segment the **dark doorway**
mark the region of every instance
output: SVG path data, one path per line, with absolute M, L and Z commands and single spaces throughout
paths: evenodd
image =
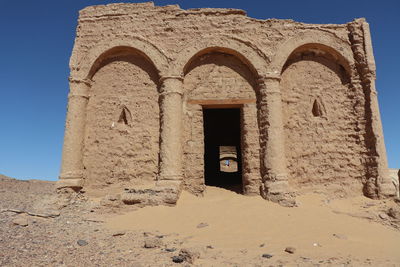
M 243 191 L 242 184 L 241 141 L 240 108 L 213 109 L 209 109 L 203 108 L 205 148 L 204 160 L 205 172 L 205 184 L 207 185 L 221 187 L 240 193 Z

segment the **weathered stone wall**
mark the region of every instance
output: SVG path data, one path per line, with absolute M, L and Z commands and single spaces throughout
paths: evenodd
M 89 92 L 90 96 L 87 108 L 86 133 L 84 145 L 84 160 L 86 185 L 97 188 L 118 184 L 128 186 L 153 181 L 158 171 L 159 133 L 159 111 L 157 86 L 158 82 L 158 75 L 153 66 L 142 57 L 134 54 L 122 54 L 102 62 L 102 66 L 98 69 L 92 78 L 93 82 Z
M 113 4 L 88 7 L 80 11 L 76 38 L 70 62 L 71 69 L 69 102 L 59 187 L 73 187 L 110 188 L 112 184 L 119 188 L 130 187 L 157 180 L 155 193 L 170 204 L 178 199 L 168 193 L 179 193 L 182 181 L 186 188 L 197 194 L 204 190 L 204 142 L 202 108 L 211 105 L 240 107 L 242 114 L 242 159 L 244 192 L 248 194 L 261 194 L 267 199 L 292 206 L 293 191 L 315 186 L 324 187 L 334 193 L 361 192 L 370 197 L 392 196 L 395 192 L 387 171 L 386 155 L 374 81 L 375 67 L 368 25 L 363 18 L 343 25 L 306 24 L 287 20 L 259 20 L 247 17 L 243 10 L 225 9 L 204 9 L 182 10 L 176 5 L 157 7 L 150 3 L 137 4 Z M 163 195 L 164 187 L 172 189 Z M 130 201 L 138 201 L 131 194 Z
M 201 194 L 204 190 L 204 142 L 203 113 L 202 106 L 197 104 L 187 104 L 184 109 L 184 136 L 183 140 L 184 144 L 183 146 L 184 160 L 184 178 L 185 188 L 195 194 Z
M 259 132 L 257 116 L 257 108 L 256 103 L 248 103 L 243 105 L 241 114 L 242 116 L 241 124 L 242 126 L 242 160 L 243 158 L 242 170 L 244 193 L 251 195 L 256 195 L 260 194 L 261 179 L 260 162 L 260 147 Z
M 366 173 L 364 165 L 366 156 L 366 151 L 364 141 L 365 129 L 363 92 L 353 90 L 350 85 L 348 75 L 341 65 L 324 57 L 323 53 L 314 50 L 313 52 L 299 52 L 290 58 L 282 74 L 281 86 L 285 124 L 286 152 L 291 184 L 298 188 L 305 185 L 313 186 L 318 185 L 328 186 L 332 189 L 336 187 L 338 191 L 356 192 L 361 195 L 362 189 L 362 182 L 365 182 Z

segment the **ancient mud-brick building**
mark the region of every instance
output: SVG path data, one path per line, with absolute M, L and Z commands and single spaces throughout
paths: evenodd
M 336 193 L 364 194 L 373 198 L 393 195 L 395 191 L 387 171 L 387 162 L 375 86 L 375 66 L 368 23 L 362 18 L 343 25 L 322 25 L 298 23 L 291 20 L 260 20 L 247 17 L 242 10 L 224 9 L 203 9 L 183 10 L 175 5 L 159 7 L 149 3 L 137 4 L 112 4 L 85 8 L 80 13 L 76 39 L 70 63 L 70 89 L 61 174 L 58 187 L 84 188 L 87 193 L 100 197 L 111 193 L 120 194 L 126 203 L 174 203 L 183 188 L 199 195 L 207 185 L 228 187 L 248 195 L 260 194 L 265 198 L 286 205 L 292 205 L 295 193 L 317 187 Z M 221 147 L 230 147 L 231 158 L 224 158 Z M 237 172 L 223 171 L 231 164 L 236 164 Z

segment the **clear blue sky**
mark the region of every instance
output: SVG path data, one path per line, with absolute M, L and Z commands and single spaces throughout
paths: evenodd
M 69 58 L 71 54 L 77 21 L 78 10 L 90 5 L 111 3 L 120 1 L 70 0 L 0 0 L 0 93 L 0 173 L 13 177 L 23 179 L 33 178 L 37 179 L 56 180 L 58 176 L 61 158 L 68 90 Z M 261 19 L 272 18 L 289 19 L 310 23 L 346 23 L 358 17 L 365 17 L 370 24 L 377 68 L 377 86 L 390 168 L 400 168 L 400 108 L 400 52 L 400 0 L 362 1 L 341 0 L 329 1 L 314 0 L 258 1 L 249 0 L 177 1 L 154 1 L 156 5 L 178 4 L 184 9 L 202 7 L 227 7 L 245 9 L 249 16 Z

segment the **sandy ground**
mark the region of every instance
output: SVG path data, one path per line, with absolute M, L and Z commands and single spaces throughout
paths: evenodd
M 165 233 L 175 233 L 185 240 L 188 245 L 201 247 L 207 245 L 221 249 L 231 258 L 241 257 L 245 249 L 247 257 L 256 257 L 264 253 L 268 253 L 278 257 L 303 257 L 315 259 L 338 258 L 356 258 L 362 261 L 374 260 L 391 262 L 400 264 L 400 232 L 387 226 L 360 218 L 356 218 L 345 214 L 355 211 L 356 207 L 355 203 L 375 205 L 375 201 L 362 197 L 328 202 L 324 200 L 323 196 L 316 194 L 305 195 L 298 198 L 299 208 L 286 208 L 264 200 L 260 197 L 248 197 L 226 190 L 214 187 L 208 187 L 204 198 L 196 197 L 186 192 L 183 193 L 176 207 L 148 207 L 122 215 L 116 216 L 107 220 L 107 228 L 123 230 L 158 231 Z M 296 252 L 292 256 L 283 250 L 288 246 L 296 248 Z M 202 224 L 207 226 L 198 228 Z
M 177 206 L 136 208 L 132 206 L 120 206 L 98 199 L 89 199 L 81 194 L 55 194 L 54 182 L 34 181 L 20 181 L 0 176 L 0 266 L 211 266 L 400 266 L 400 218 L 399 213 L 388 213 L 389 207 L 400 211 L 400 204 L 392 200 L 376 201 L 362 197 L 342 199 L 331 199 L 323 194 L 310 194 L 298 197 L 299 207 L 287 208 L 265 201 L 259 197 L 247 197 L 220 188 L 208 187 L 204 197 L 199 197 L 183 192 Z M 292 254 L 284 251 L 288 247 L 293 247 Z

